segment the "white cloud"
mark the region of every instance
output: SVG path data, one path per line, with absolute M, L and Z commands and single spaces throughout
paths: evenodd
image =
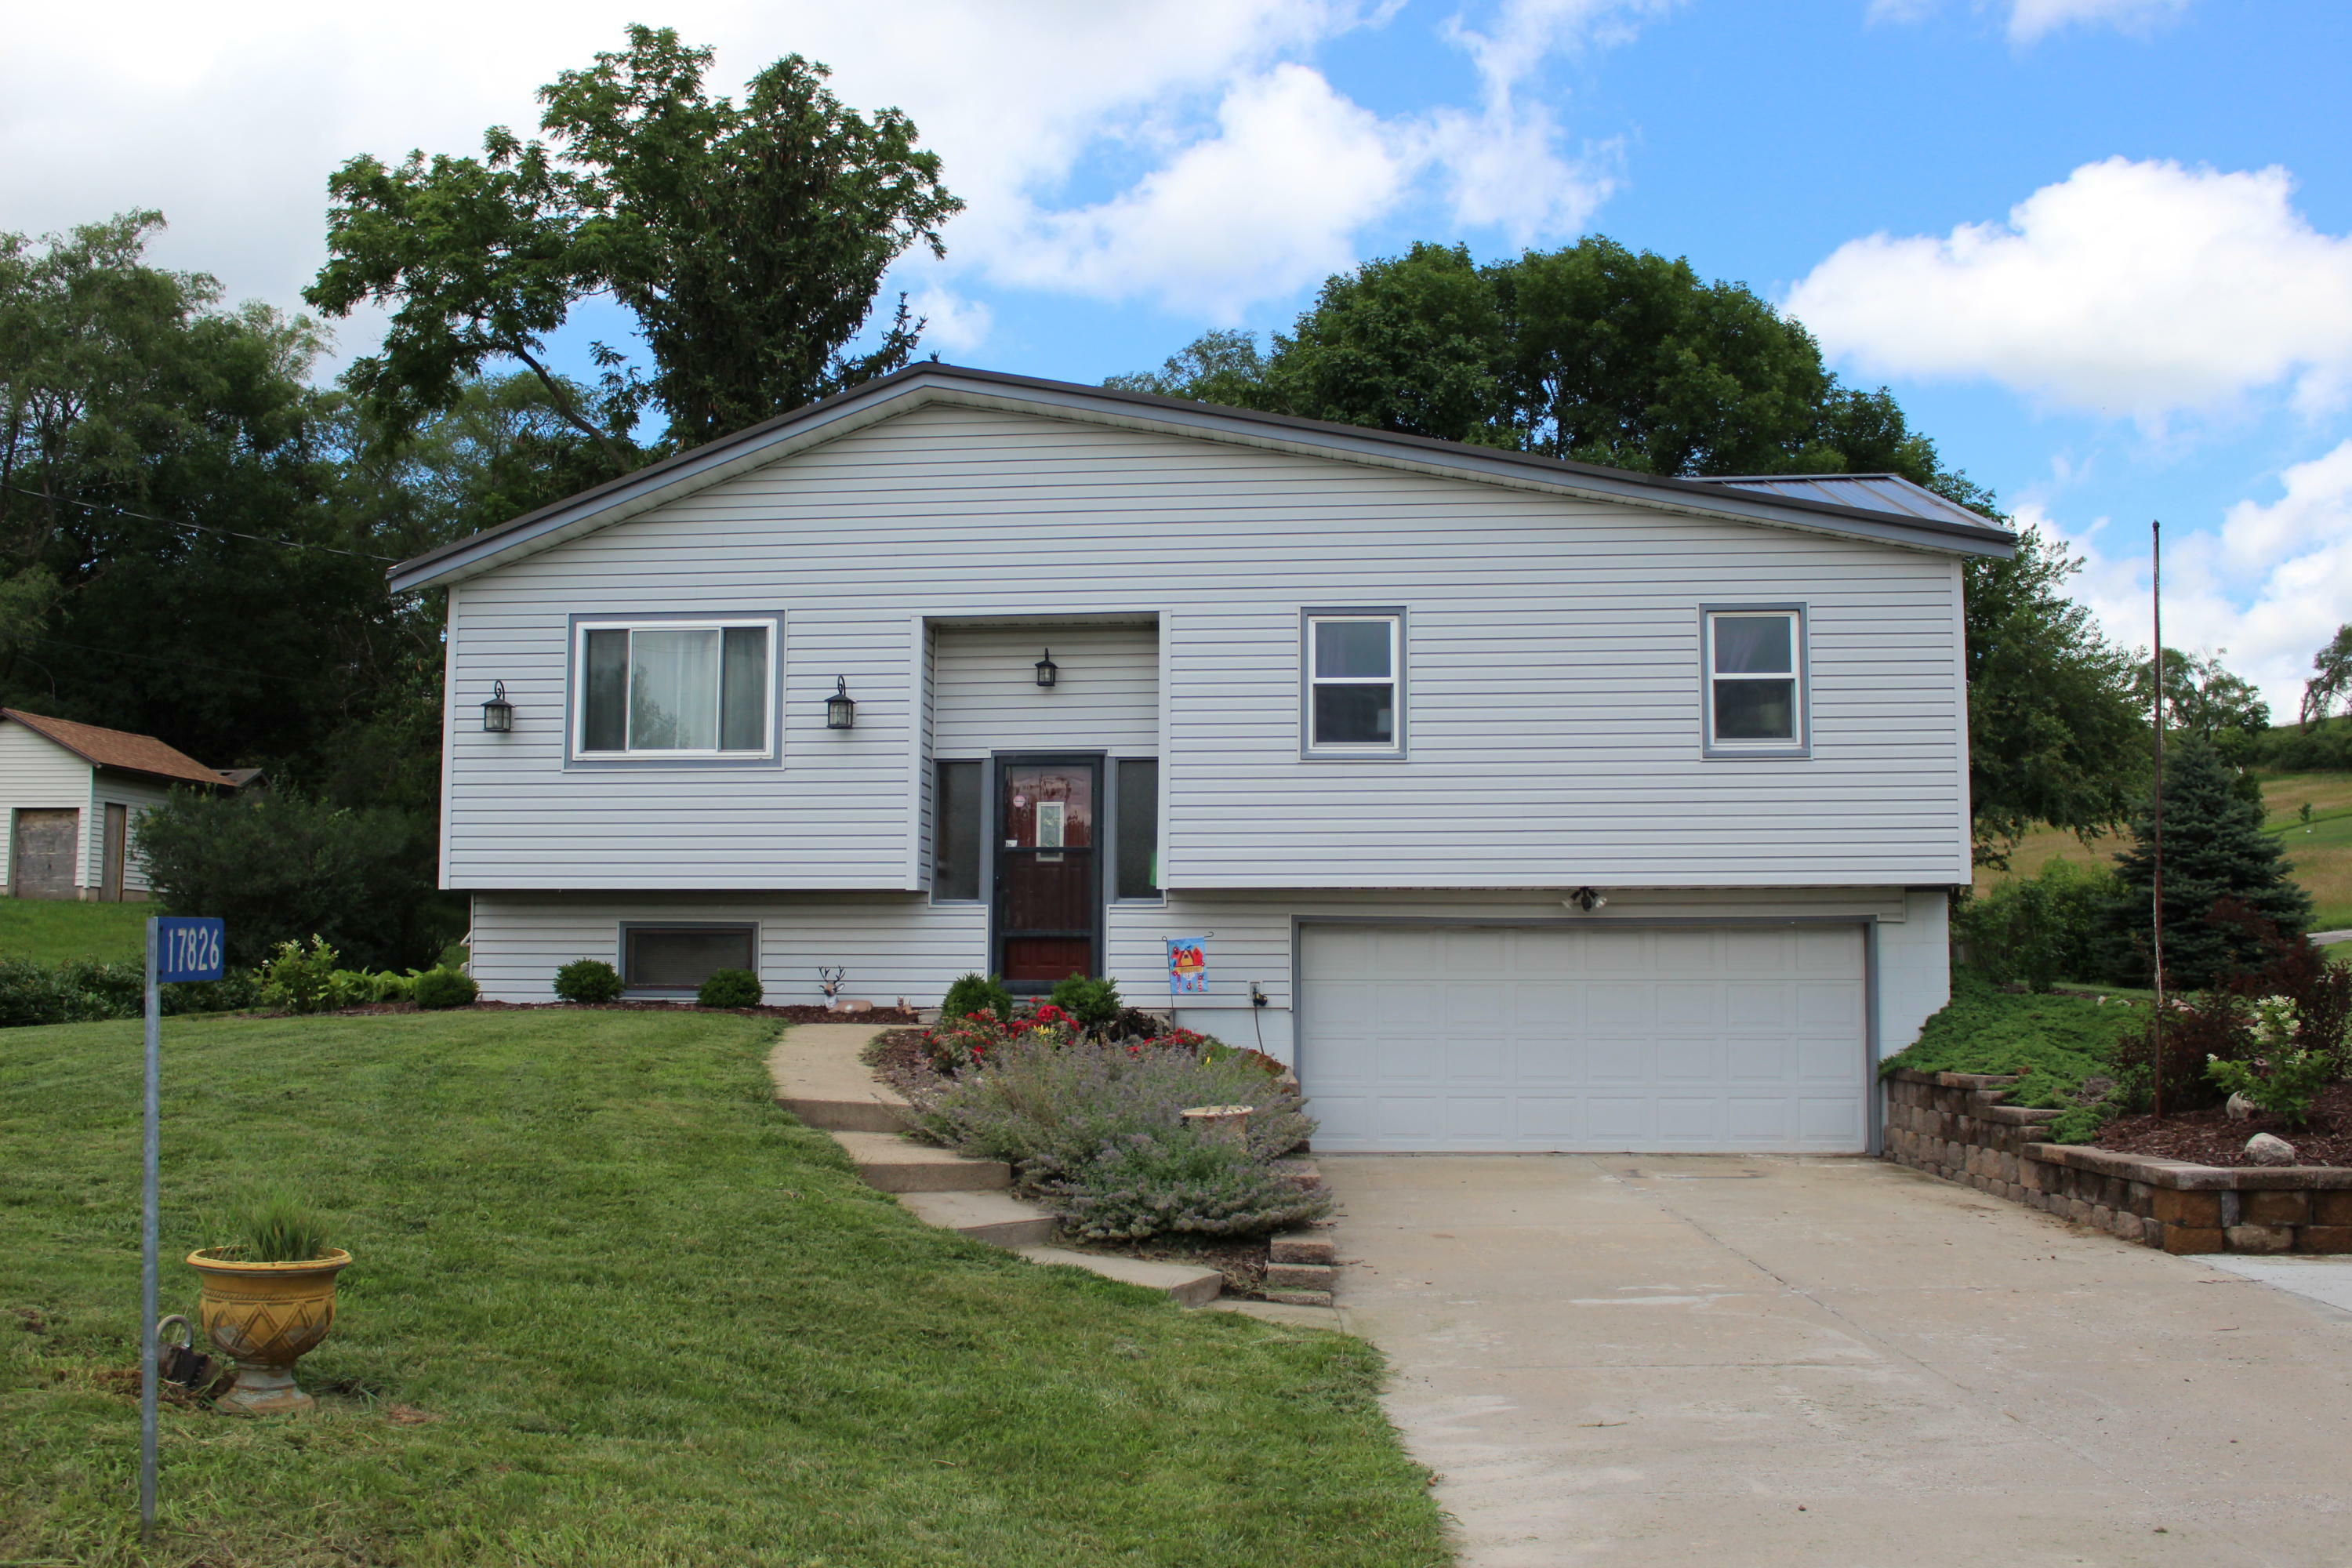
M 1668 0 L 1495 0 L 1488 23 L 1455 36 L 1481 72 L 1475 111 L 1425 106 L 1377 116 L 1337 89 L 1314 65 L 1317 52 L 1349 30 L 1387 25 L 1396 0 L 903 0 L 883 11 L 812 0 L 672 0 L 661 18 L 718 51 L 708 85 L 731 94 L 752 70 L 794 49 L 835 67 L 834 89 L 853 107 L 899 106 L 912 115 L 969 210 L 948 227 L 949 263 L 909 262 L 902 285 L 919 292 L 1013 282 L 1227 314 L 1354 261 L 1357 235 L 1412 201 L 1440 200 L 1517 238 L 1573 229 L 1608 191 L 1606 160 L 1562 155 L 1560 128 L 1524 87 L 1549 53 L 1616 37 Z M 15 17 L 0 61 L 0 209 L 11 229 L 53 229 L 139 205 L 163 208 L 173 224 L 157 258 L 220 273 L 230 293 L 291 307 L 322 259 L 326 174 L 353 153 L 477 153 L 486 125 L 534 126 L 536 86 L 623 43 L 634 0 L 581 0 L 562 7 L 467 0 L 416 0 L 388 14 L 268 0 L 215 8 L 130 0 L 98 27 L 69 7 L 32 8 Z M 933 323 L 941 345 L 967 352 L 984 343 L 985 316 L 941 310 Z M 1479 142 L 1457 129 L 1480 117 L 1496 134 Z M 357 349 L 372 329 L 355 321 L 344 336 Z
M 2352 376 L 2352 239 L 2317 232 L 2291 204 L 2292 178 L 2279 167 L 2237 174 L 2116 158 L 2084 165 L 2012 208 L 2005 223 L 1964 224 L 1944 237 L 1876 236 L 1846 243 L 1796 285 L 1786 303 L 1831 352 L 1874 375 L 1987 378 L 2049 405 L 2136 418 L 2153 427 L 2179 412 L 2223 410 L 2258 391 L 2289 383 L 2303 411 L 2315 415 L 2339 403 Z
M 2105 24 L 2128 31 L 2143 31 L 2186 10 L 2189 0 L 2013 0 L 2009 26 L 2010 37 L 2021 44 L 2030 44 L 2053 31 L 2068 26 Z
M 1334 90 L 1318 72 L 1287 62 L 1234 85 L 1219 106 L 1217 134 L 1184 147 L 1172 160 L 1111 201 L 1073 211 L 1041 213 L 989 263 L 991 272 L 1007 280 L 1117 300 L 1142 295 L 1227 323 L 1254 300 L 1286 294 L 1352 262 L 1354 233 L 1392 205 L 1408 175 L 1408 161 L 1393 129 Z
M 2158 23 L 2186 12 L 2189 0 L 2009 0 L 2007 29 L 2011 41 L 2021 46 L 2030 45 L 2052 32 L 2071 26 L 2109 25 L 2127 33 L 2147 33 Z M 1869 22 L 1916 23 L 1941 9 L 1942 0 L 1870 0 L 1866 14 Z M 1977 0 L 1977 9 L 1987 9 L 1987 0 Z
M 2227 665 L 2262 689 L 2275 723 L 2295 717 L 2313 656 L 2352 615 L 2352 439 L 2324 455 L 2284 470 L 2276 500 L 2243 500 L 2231 507 L 2218 530 L 2168 529 L 2165 549 L 2165 626 L 2167 646 L 2200 651 L 2227 648 Z M 2085 567 L 2075 582 L 2076 596 L 2094 608 L 2111 636 L 2128 646 L 2147 647 L 2150 640 L 2148 542 L 2143 523 L 2117 526 L 2104 519 L 2071 536 L 2037 506 L 2021 509 L 2018 519 L 2053 528 L 2084 555 Z
M 908 294 L 908 306 L 911 315 L 922 321 L 920 346 L 924 351 L 939 353 L 944 359 L 969 353 L 986 342 L 993 325 L 993 312 L 986 302 L 971 300 L 949 289 L 934 285 Z

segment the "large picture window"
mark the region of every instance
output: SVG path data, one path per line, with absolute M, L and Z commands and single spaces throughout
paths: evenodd
M 1806 743 L 1803 615 L 1798 608 L 1710 609 L 1704 614 L 1705 721 L 1706 749 L 1710 754 L 1801 755 Z
M 1304 617 L 1306 752 L 1318 755 L 1400 754 L 1403 748 L 1403 616 L 1390 611 L 1308 612 Z
M 775 622 L 727 620 L 708 622 L 581 623 L 577 632 L 575 753 L 586 757 L 763 757 L 772 754 L 772 717 L 775 705 Z

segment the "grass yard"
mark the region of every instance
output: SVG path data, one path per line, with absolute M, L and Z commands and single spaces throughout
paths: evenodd
M 1449 1560 L 1436 1508 L 1378 1407 L 1378 1353 L 1354 1338 L 1202 1311 L 930 1230 L 858 1183 L 831 1142 L 772 1107 L 761 1062 L 772 1028 L 733 1016 L 544 1010 L 300 1020 L 182 1019 L 166 1026 L 164 1310 L 194 1311 L 195 1279 L 176 1258 L 219 1239 L 219 1213 L 261 1183 L 294 1179 L 354 1253 L 333 1335 L 302 1364 L 320 1411 L 266 1422 L 166 1407 L 162 1436 L 163 1538 L 152 1555 L 136 1545 L 137 1024 L 100 1024 L 0 1032 L 0 1561 L 131 1564 L 877 1564 L 1434 1565 Z
M 2274 774 L 2263 780 L 2268 830 L 2281 838 L 2295 877 L 2314 900 L 2316 931 L 2352 928 L 2352 773 Z M 2018 846 L 2007 873 L 1979 868 L 1975 880 L 1979 894 L 2012 876 L 2033 876 L 2046 862 L 2061 857 L 2085 863 L 2109 863 L 2129 840 L 2127 835 L 2105 837 L 2086 845 L 2063 831 L 2044 829 L 2028 836 Z M 2307 829 L 2299 818 L 2300 806 L 2307 803 L 2313 807 L 2313 821 Z
M 152 904 L 138 902 L 105 903 L 0 897 L 0 956 L 51 964 L 79 959 L 139 963 L 143 961 L 143 922 L 157 910 Z

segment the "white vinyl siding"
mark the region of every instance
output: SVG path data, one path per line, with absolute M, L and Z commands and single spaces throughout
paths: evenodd
M 908 622 L 1158 611 L 1161 642 L 1163 888 L 1211 889 L 1947 884 L 1969 876 L 1956 561 L 1941 553 L 1155 433 L 946 405 L 919 408 L 495 569 L 452 595 L 453 685 L 463 693 L 507 681 L 516 732 L 485 736 L 461 706 L 449 729 L 448 882 L 462 889 L 920 889 L 922 645 Z M 598 773 L 562 765 L 569 616 L 725 613 L 751 604 L 784 609 L 783 765 L 761 775 L 649 763 Z M 1707 763 L 1693 692 L 1702 605 L 1739 598 L 1807 605 L 1812 760 L 1768 773 Z M 1402 605 L 1410 618 L 1410 760 L 1303 762 L 1298 751 L 1300 611 L 1332 605 Z M 1025 634 L 1054 651 L 1072 696 L 1087 668 L 1072 628 Z M 826 732 L 822 706 L 841 674 L 859 704 L 855 731 Z M 984 740 L 934 722 L 936 752 Z
M 15 847 L 14 812 L 17 809 L 74 809 L 81 814 L 74 864 L 82 870 L 76 879 L 83 888 L 95 886 L 96 877 L 89 869 L 96 836 L 91 829 L 94 768 L 75 753 L 17 722 L 0 720 L 0 890 L 11 885 L 8 860 Z
M 127 812 L 123 889 L 126 897 L 150 891 L 145 860 L 138 847 L 139 820 L 148 812 L 167 802 L 172 786 L 162 781 L 110 770 L 95 770 L 94 800 L 90 821 L 95 830 L 86 833 L 86 885 L 94 889 L 102 884 L 104 807 L 110 803 L 123 805 Z
M 1159 745 L 1158 634 L 1155 626 L 1063 626 L 988 627 L 939 626 L 932 633 L 933 755 L 940 758 L 981 758 L 1006 751 L 1089 751 L 1121 755 L 1155 755 Z M 1050 643 L 1058 672 L 1051 689 L 1036 685 L 1034 665 Z

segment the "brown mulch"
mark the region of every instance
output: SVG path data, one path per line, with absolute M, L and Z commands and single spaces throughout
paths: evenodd
M 921 1043 L 927 1031 L 920 1027 L 898 1027 L 879 1035 L 866 1047 L 861 1058 L 884 1082 L 896 1086 L 928 1070 L 930 1060 Z
M 490 1011 L 564 1008 L 578 1010 L 621 1011 L 637 1010 L 722 1012 L 740 1016 L 768 1018 L 792 1024 L 842 1023 L 900 1026 L 919 1023 L 920 1017 L 914 1010 L 878 1006 L 867 1011 L 844 1013 L 812 1005 L 770 1005 L 729 1009 L 701 1008 L 690 1001 L 624 1001 L 593 1005 L 559 1002 L 527 1004 L 484 1000 L 469 1004 L 470 1010 Z M 382 1003 L 358 1005 L 319 1016 L 354 1016 L 412 1013 L 421 1010 L 413 1003 Z
M 2257 1132 L 2270 1132 L 2295 1146 L 2298 1165 L 2352 1166 L 2352 1084 L 2336 1084 L 2316 1095 L 2308 1122 L 2299 1129 L 2265 1115 L 2232 1121 L 2221 1108 L 2168 1114 L 2160 1122 L 2147 1115 L 2119 1118 L 2102 1127 L 2094 1147 L 2223 1167 L 2252 1166 L 2243 1145 Z

